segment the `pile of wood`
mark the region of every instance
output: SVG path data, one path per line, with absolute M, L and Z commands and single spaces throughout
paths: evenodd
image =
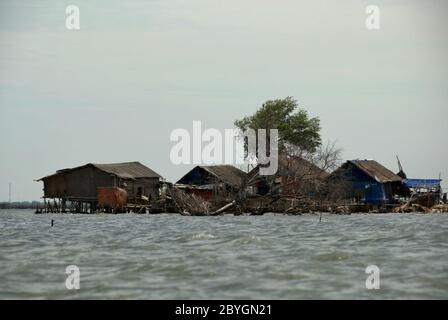
M 171 200 L 175 207 L 173 211 L 182 215 L 199 216 L 211 216 L 229 213 L 238 214 L 262 215 L 267 212 L 280 213 L 291 215 L 296 215 L 316 213 L 348 214 L 365 212 L 366 213 L 383 213 L 392 212 L 390 207 L 377 207 L 365 204 L 355 204 L 338 201 L 331 202 L 317 201 L 311 198 L 302 196 L 288 196 L 272 197 L 262 196 L 246 198 L 242 201 L 227 199 L 215 199 L 210 202 L 205 200 L 197 195 L 188 193 L 177 188 L 171 188 L 167 190 L 167 198 Z M 448 212 L 448 205 L 433 205 L 431 197 L 426 196 L 424 197 L 415 197 L 411 199 L 406 203 L 393 209 L 392 211 L 396 213 L 409 213 L 413 212 L 428 213 L 437 213 Z M 425 206 L 422 202 L 428 203 L 432 206 Z
M 170 196 L 173 201 L 178 212 L 183 215 L 209 215 L 211 207 L 211 204 L 207 201 L 204 200 L 200 197 L 193 194 L 189 194 L 179 189 L 175 188 L 172 188 L 168 190 Z
M 262 197 L 254 197 L 248 200 L 244 207 L 244 211 L 253 215 L 260 215 L 267 212 L 280 213 L 291 215 L 297 215 L 313 213 L 322 213 L 320 212 L 339 214 L 348 214 L 360 212 L 369 212 L 371 206 L 363 205 L 353 205 L 342 202 L 326 203 L 320 201 L 316 201 L 309 197 L 301 196 L 281 196 L 276 198 Z
M 448 206 L 447 204 L 443 204 L 435 205 L 429 208 L 425 206 L 416 203 L 409 202 L 399 207 L 394 208 L 393 212 L 396 213 L 413 213 L 417 212 L 424 213 L 448 213 Z
M 395 213 L 413 213 L 417 212 L 428 213 L 432 211 L 428 208 L 419 204 L 413 203 L 409 203 L 409 202 L 401 206 L 394 208 L 393 211 Z
M 434 213 L 448 213 L 448 204 L 438 204 L 440 205 L 436 205 L 431 208 L 431 212 Z

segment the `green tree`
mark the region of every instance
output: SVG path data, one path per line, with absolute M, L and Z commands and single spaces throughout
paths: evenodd
M 290 97 L 284 99 L 270 100 L 265 102 L 260 109 L 250 116 L 247 116 L 240 120 L 235 121 L 235 126 L 244 132 L 249 129 L 267 129 L 278 129 L 279 138 L 278 147 L 280 153 L 287 153 L 292 149 L 296 155 L 298 150 L 308 153 L 314 153 L 321 146 L 320 125 L 320 120 L 316 117 L 309 117 L 307 111 L 299 108 L 296 100 Z

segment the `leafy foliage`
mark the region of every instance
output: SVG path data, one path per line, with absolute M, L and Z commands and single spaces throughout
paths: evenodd
M 284 152 L 289 148 L 293 147 L 308 152 L 315 152 L 321 144 L 320 128 L 320 120 L 316 117 L 310 118 L 306 110 L 298 108 L 297 101 L 291 97 L 283 99 L 269 100 L 264 103 L 260 109 L 250 116 L 247 116 L 240 120 L 235 121 L 235 126 L 244 132 L 249 129 L 259 130 L 260 129 L 278 129 L 279 137 L 278 145 L 279 147 L 279 152 Z

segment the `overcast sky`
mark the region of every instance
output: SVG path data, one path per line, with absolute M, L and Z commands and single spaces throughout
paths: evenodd
M 90 162 L 103 163 L 138 160 L 174 182 L 193 166 L 176 166 L 170 163 L 169 152 L 174 143 L 169 141 L 170 132 L 176 128 L 192 129 L 192 120 L 199 120 L 208 128 L 232 128 L 234 120 L 254 112 L 265 100 L 292 96 L 312 115 L 321 118 L 323 139 L 337 140 L 344 149 L 344 159 L 373 158 L 394 171 L 398 171 L 395 154 L 399 155 L 407 175 L 416 178 L 437 178 L 440 171 L 448 181 L 448 80 L 447 65 L 448 49 L 448 5 L 443 0 L 309 1 L 213 0 L 95 1 L 34 1 L 0 0 L 0 201 L 8 200 L 8 182 L 13 182 L 13 201 L 40 199 L 42 184 L 32 181 L 60 169 Z M 70 4 L 78 5 L 81 13 L 81 31 L 70 31 L 65 28 L 65 7 Z M 368 4 L 379 5 L 381 12 L 381 29 L 370 31 L 365 28 L 366 8 Z

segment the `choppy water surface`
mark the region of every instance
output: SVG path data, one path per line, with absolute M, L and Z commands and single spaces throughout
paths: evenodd
M 177 215 L 36 215 L 30 210 L 0 210 L 0 299 L 221 299 L 431 299 L 448 299 L 448 215 L 391 214 L 379 215 L 324 216 L 320 224 L 318 216 L 292 216 L 270 215 L 250 217 L 223 216 L 219 217 L 185 217 Z M 365 270 L 368 265 L 377 265 L 380 269 L 381 290 L 366 290 L 365 285 L 366 275 Z M 81 290 L 67 290 L 65 286 L 67 265 L 78 265 L 81 276 Z

